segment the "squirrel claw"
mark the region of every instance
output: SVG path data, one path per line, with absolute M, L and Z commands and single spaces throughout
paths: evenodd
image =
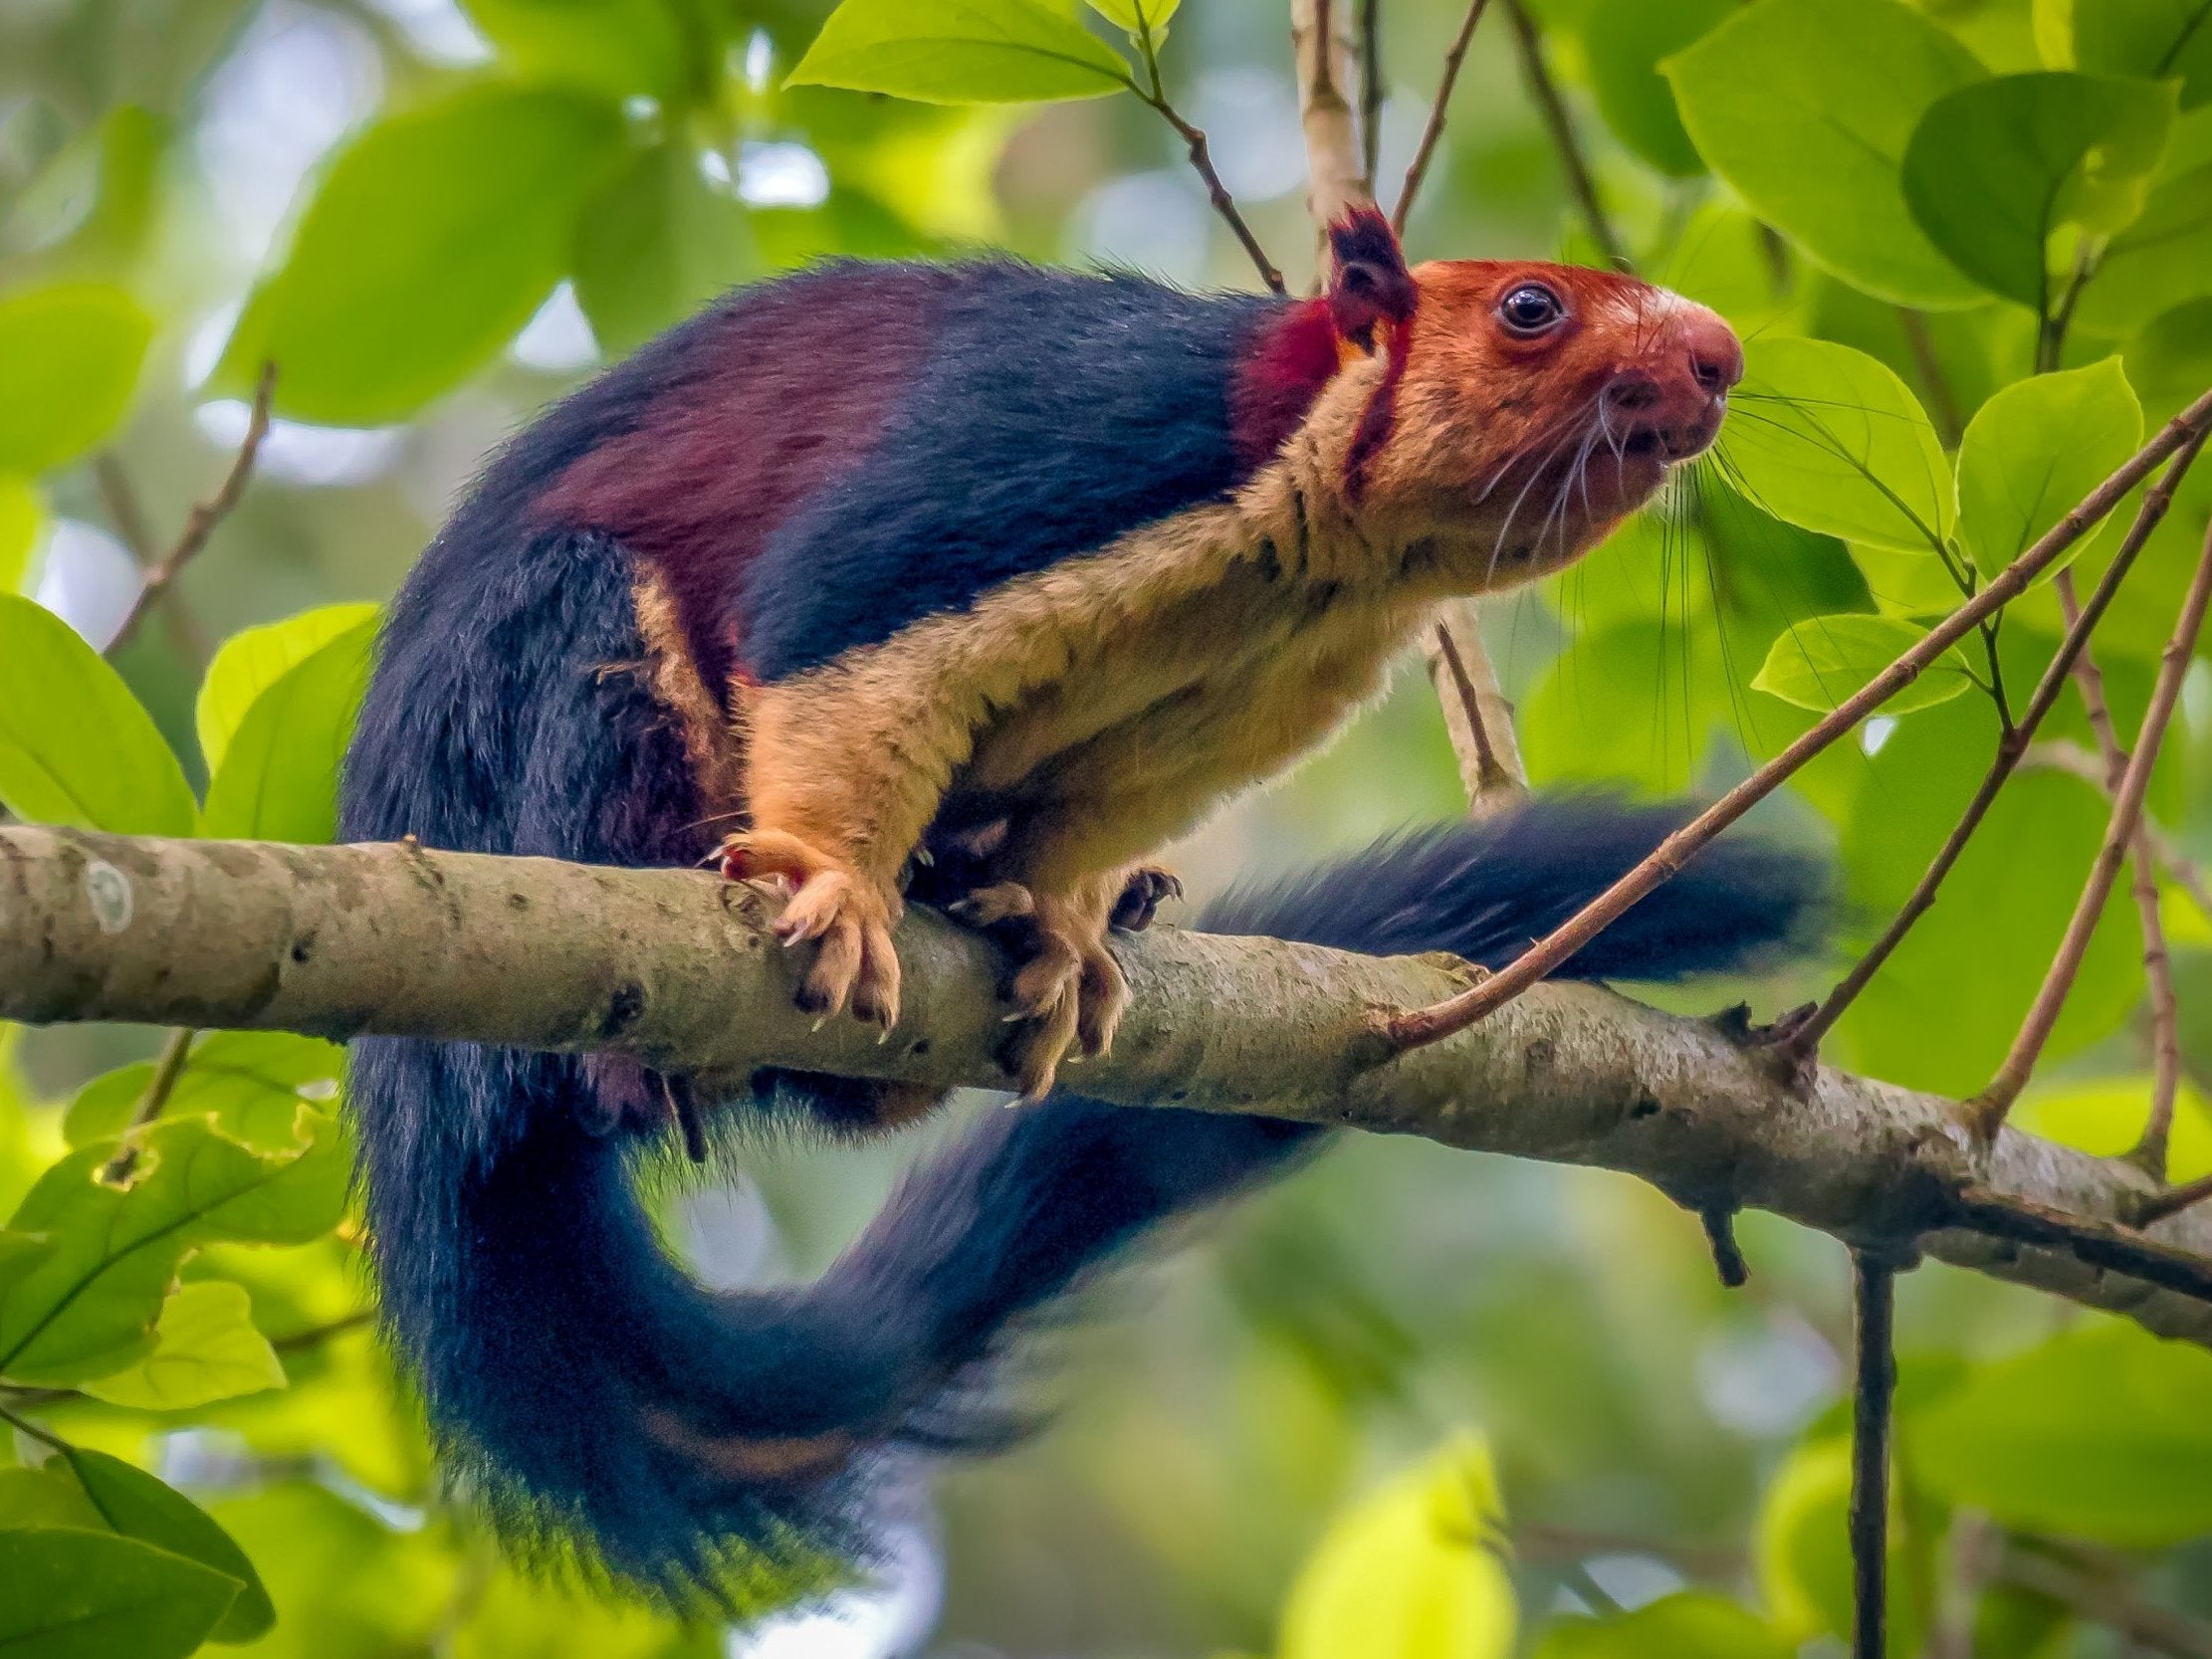
M 1109 926 L 1115 930 L 1132 933 L 1144 931 L 1152 925 L 1160 905 L 1167 899 L 1184 897 L 1183 883 L 1173 872 L 1157 866 L 1140 866 L 1129 872 L 1126 882 L 1110 913 Z

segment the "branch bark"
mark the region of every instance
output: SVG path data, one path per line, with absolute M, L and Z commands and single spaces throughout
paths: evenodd
M 2155 1332 L 2211 1346 L 2212 1268 L 2212 1209 L 2193 1208 L 2139 1231 L 2125 1224 L 2157 1190 L 2144 1171 L 2005 1129 L 1984 1146 L 1964 1135 L 1946 1100 L 1820 1067 L 1797 1088 L 1733 1023 L 1667 1016 L 1595 986 L 1547 983 L 1454 1038 L 1401 1054 L 1383 1036 L 1382 1011 L 1437 1000 L 1466 982 L 1465 964 L 1436 958 L 1375 959 L 1286 943 L 1158 930 L 1118 943 L 1135 999 L 1112 1054 L 1077 1071 L 1083 1092 L 1111 1102 L 1240 1112 L 1427 1138 L 1447 1145 L 1623 1171 L 1650 1180 L 1692 1209 L 1761 1207 L 1863 1247 L 1916 1246 L 1941 1260 L 2131 1317 Z M 891 1042 L 848 1020 L 815 1031 L 790 1000 L 797 961 L 772 943 L 764 900 L 706 875 L 437 853 L 403 845 L 327 848 L 125 838 L 24 825 L 0 830 L 0 1019 L 286 1029 L 320 1036 L 406 1035 L 567 1051 L 616 1050 L 664 1070 L 737 1078 L 763 1065 L 1004 1089 L 1001 964 L 984 940 L 918 909 L 900 928 L 906 1010 Z

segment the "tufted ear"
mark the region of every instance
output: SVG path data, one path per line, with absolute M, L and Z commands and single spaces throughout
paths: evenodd
M 1387 218 L 1371 205 L 1352 208 L 1329 227 L 1329 238 L 1334 268 L 1327 295 L 1329 311 L 1338 334 L 1365 349 L 1374 351 L 1376 325 L 1404 323 L 1413 316 L 1417 299 L 1417 288 Z

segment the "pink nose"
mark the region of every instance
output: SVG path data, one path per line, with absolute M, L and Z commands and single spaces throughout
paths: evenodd
M 1736 335 L 1721 317 L 1702 308 L 1695 308 L 1679 318 L 1673 335 L 1693 380 L 1710 395 L 1722 395 L 1741 380 L 1744 367 L 1743 349 Z

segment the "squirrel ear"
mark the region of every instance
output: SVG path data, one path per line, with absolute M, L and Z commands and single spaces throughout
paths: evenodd
M 1413 317 L 1418 291 L 1390 222 L 1372 205 L 1353 208 L 1329 227 L 1329 239 L 1334 268 L 1326 300 L 1338 334 L 1372 352 L 1377 323 L 1400 323 Z

